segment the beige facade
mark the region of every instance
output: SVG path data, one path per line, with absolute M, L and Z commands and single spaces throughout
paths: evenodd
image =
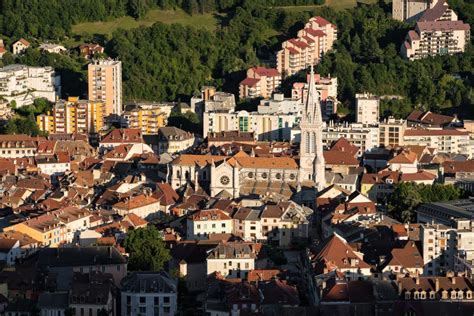
M 337 37 L 337 27 L 321 17 L 317 16 L 312 18 L 305 24 L 305 28 L 299 31 L 297 37 L 286 41 L 282 43 L 282 49 L 277 52 L 276 60 L 277 62 L 277 69 L 284 77 L 292 75 L 308 67 L 317 63 L 325 53 L 331 49 Z
M 379 145 L 385 147 L 396 147 L 404 145 L 403 138 L 405 131 L 407 127 L 407 122 L 404 120 L 398 120 L 392 117 L 387 119 L 379 123 Z
M 404 134 L 403 141 L 404 145 L 416 145 L 427 146 L 431 148 L 435 148 L 437 152 L 444 153 L 453 153 L 466 155 L 471 158 L 473 154 L 473 149 L 470 143 L 470 135 L 468 131 L 461 129 L 407 129 Z
M 240 82 L 239 87 L 239 97 L 242 99 L 249 98 L 262 97 L 266 99 L 270 98 L 273 92 L 277 90 L 281 83 L 281 74 L 275 69 L 271 69 L 263 67 L 253 67 L 247 70 L 247 78 Z
M 437 0 L 393 0 L 392 5 L 392 18 L 396 20 L 402 21 L 419 18 L 422 13 L 429 8 L 431 3 L 433 2 L 433 6 Z
M 361 94 L 356 94 L 356 122 L 366 124 L 374 124 L 378 123 L 379 119 L 380 98 L 377 97 L 368 93 Z
M 106 116 L 111 115 L 111 114 L 120 116 L 122 113 L 122 66 L 121 61 L 109 59 L 93 60 L 88 66 L 88 89 L 89 99 L 96 101 L 103 102 L 105 106 L 105 112 Z

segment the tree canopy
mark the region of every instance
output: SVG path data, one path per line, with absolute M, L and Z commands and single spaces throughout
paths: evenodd
M 150 227 L 137 229 L 128 232 L 127 236 L 124 242 L 124 246 L 129 255 L 128 268 L 132 271 L 157 271 L 162 269 L 167 261 L 171 258 L 168 251 L 165 247 L 161 234 L 158 229 L 153 226 L 148 226 Z
M 389 196 L 388 203 L 389 212 L 394 218 L 403 222 L 414 222 L 416 219 L 415 211 L 418 206 L 423 203 L 446 201 L 458 199 L 465 195 L 464 191 L 452 185 L 435 184 L 431 185 L 417 184 L 413 182 L 403 182 L 394 185 L 394 192 Z

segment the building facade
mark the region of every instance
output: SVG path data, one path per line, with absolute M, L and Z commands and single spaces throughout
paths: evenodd
M 368 93 L 364 93 L 360 94 L 356 94 L 356 122 L 364 124 L 377 124 L 379 121 L 380 102 L 380 98 L 377 97 Z
M 122 65 L 121 61 L 109 59 L 98 59 L 92 61 L 88 66 L 88 94 L 90 100 L 96 101 L 104 103 L 106 116 L 113 115 L 120 116 L 122 113 Z
M 279 87 L 281 83 L 281 75 L 277 69 L 261 67 L 253 67 L 247 70 L 247 78 L 240 82 L 239 87 L 239 98 L 242 99 L 251 98 L 262 97 L 266 99 L 271 97 L 273 92 L 275 92 Z

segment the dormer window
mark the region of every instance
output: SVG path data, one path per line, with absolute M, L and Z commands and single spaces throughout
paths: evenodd
M 453 290 L 451 293 L 451 299 L 456 299 L 457 295 L 456 291 Z
M 410 299 L 411 293 L 407 291 L 406 293 L 405 291 L 405 299 L 408 300 Z
M 435 299 L 435 292 L 433 291 L 431 292 L 430 293 L 430 299 Z
M 466 296 L 467 299 L 472 299 L 472 292 L 471 291 L 467 291 Z
M 419 299 L 419 293 L 417 292 L 414 293 L 414 298 L 415 300 Z

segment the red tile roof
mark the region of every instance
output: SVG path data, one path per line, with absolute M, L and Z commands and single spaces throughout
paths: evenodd
M 257 85 L 257 83 L 259 83 L 261 79 L 250 78 L 246 78 L 240 82 L 240 85 L 246 86 L 250 86 L 252 87 Z
M 273 68 L 260 67 L 260 66 L 258 67 L 254 67 L 252 68 L 255 73 L 259 75 L 264 76 L 271 77 L 280 76 L 280 74 L 277 69 Z
M 323 153 L 325 161 L 327 165 L 340 165 L 357 166 L 359 165 L 359 161 L 353 156 L 348 154 L 348 153 L 340 151 L 324 151 L 324 153 Z
M 407 182 L 426 181 L 433 181 L 436 179 L 436 175 L 433 174 L 429 172 L 423 170 L 415 173 L 405 173 L 401 174 L 400 181 L 403 182 Z
M 129 128 L 131 129 L 115 129 L 111 131 L 102 139 L 101 143 L 143 143 L 143 137 L 142 139 L 141 129 L 133 129 Z
M 469 135 L 469 132 L 465 130 L 449 129 L 407 129 L 405 132 L 404 136 L 458 136 Z
M 458 30 L 462 30 L 466 31 L 470 30 L 470 25 L 458 20 L 459 21 L 437 21 L 417 22 L 417 28 L 419 28 L 421 32 L 422 31 L 443 31 Z
M 194 221 L 207 221 L 216 220 L 220 221 L 225 220 L 231 220 L 232 218 L 225 212 L 219 209 L 211 209 L 207 210 L 202 210 L 197 212 L 190 216 L 188 218 Z

